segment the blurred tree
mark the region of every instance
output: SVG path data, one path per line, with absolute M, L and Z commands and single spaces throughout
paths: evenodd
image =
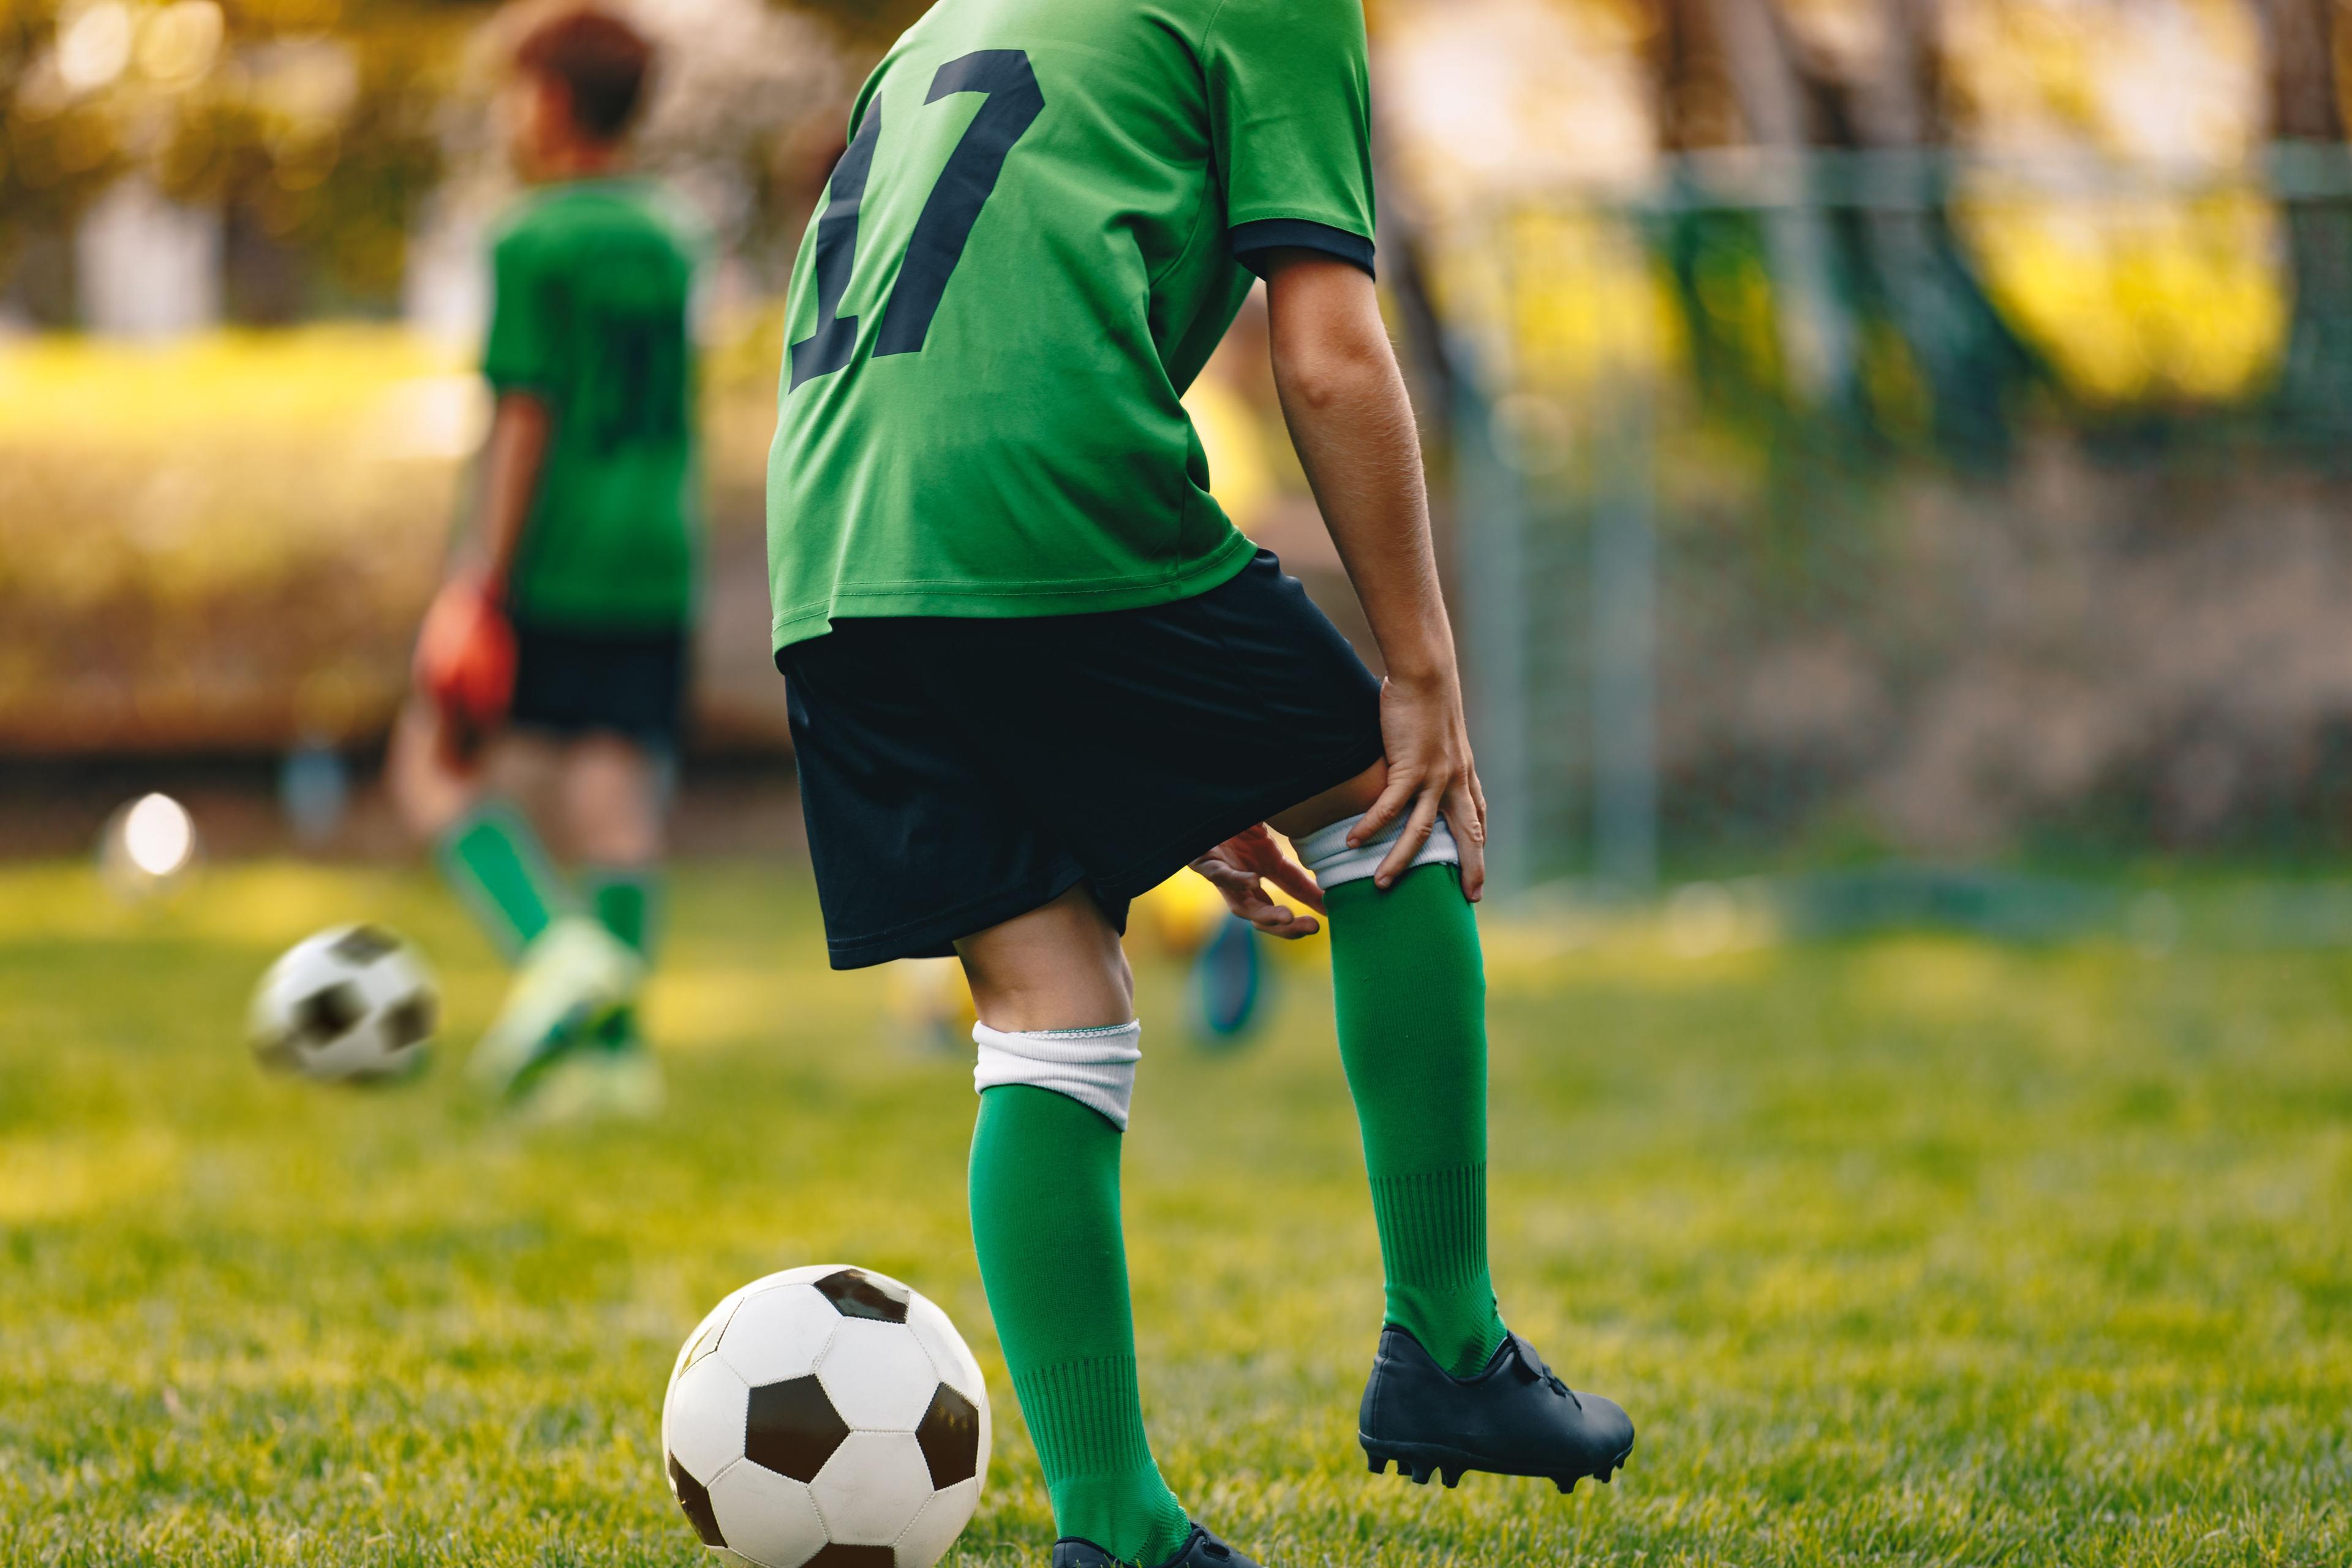
M 2294 307 L 2287 353 L 2278 385 L 2288 417 L 2313 428 L 2323 441 L 2339 442 L 2352 427 L 2352 205 L 2341 198 L 2323 200 L 2290 188 L 2284 193 Z M 2338 68 L 2352 42 L 2337 0 L 2253 0 L 2268 54 L 2271 134 L 2293 154 L 2312 156 L 2322 143 L 2339 159 L 2347 123 Z
M 804 15 L 760 0 L 640 0 L 641 14 L 658 37 L 663 53 L 658 91 L 638 145 L 642 161 L 677 183 L 716 229 L 719 249 L 755 265 L 768 287 L 780 288 L 824 180 L 845 138 L 846 84 L 835 42 Z
M 232 319 L 275 323 L 314 314 L 386 311 L 396 304 L 419 212 L 459 164 L 478 173 L 500 163 L 488 111 L 496 46 L 493 6 L 418 0 L 0 0 L 0 289 L 30 239 L 68 236 L 88 205 L 114 181 L 135 174 L 173 200 L 221 213 L 226 234 L 226 305 Z M 641 9 L 667 48 L 666 82 L 646 133 L 646 161 L 680 182 L 712 219 L 726 250 L 753 253 L 795 238 L 827 156 L 841 89 L 835 43 L 798 8 L 761 0 L 642 0 Z M 837 4 L 808 6 L 868 52 L 923 7 Z
M 0 0 L 0 279 L 8 276 L 28 242 L 42 235 L 61 236 L 96 197 L 123 172 L 131 160 L 120 118 L 103 99 L 83 89 L 82 78 L 109 68 L 110 56 L 128 52 L 128 42 L 92 34 L 83 38 L 79 50 L 61 63 L 57 50 L 55 16 L 48 0 Z
M 2033 358 L 1993 306 L 1950 222 L 1948 162 L 1937 154 L 1950 140 L 1942 112 L 1942 64 L 1937 47 L 1942 0 L 1792 0 L 1790 14 L 1801 46 L 1793 58 L 1815 104 L 1814 127 L 1823 144 L 1878 156 L 1881 173 L 1841 231 L 1853 254 L 1856 289 L 1882 331 L 1865 332 L 1859 388 L 1869 416 L 1881 430 L 1895 429 L 1922 414 L 1940 449 L 1965 461 L 1996 461 L 2008 452 L 2011 395 L 2038 371 Z M 1925 395 L 1926 407 L 1915 409 L 1914 389 Z
M 213 0 L 131 5 L 125 0 L 0 0 L 0 275 L 31 237 L 66 233 L 100 191 L 127 174 L 145 177 L 168 197 L 225 213 L 232 267 L 257 261 L 261 286 L 228 289 L 232 310 L 255 320 L 285 319 L 318 302 L 308 296 L 315 283 L 337 304 L 388 304 L 396 291 L 410 217 L 443 172 L 435 117 L 475 9 L 371 0 L 249 0 L 230 11 Z M 299 255 L 301 266 L 272 265 Z
M 1950 222 L 1944 169 L 1937 0 L 1655 0 L 1658 22 L 1650 56 L 1659 94 L 1661 139 L 1671 151 L 1700 151 L 1734 142 L 1772 153 L 1754 209 L 1722 210 L 1696 190 L 1696 209 L 1675 221 L 1666 244 L 1699 370 L 1738 398 L 1843 411 L 1879 436 L 1927 440 L 1963 462 L 1997 461 L 2008 448 L 2007 405 L 2017 385 L 2035 374 L 2034 361 L 1990 300 Z M 1872 163 L 1824 170 L 1799 156 L 1818 148 L 1865 153 Z M 1767 311 L 1771 353 L 1761 355 L 1753 315 Z
M 1801 181 L 1794 178 L 1775 193 L 1761 219 L 1774 281 L 1782 364 L 1791 390 L 1805 401 L 1848 406 L 1855 401 L 1859 337 L 1849 307 L 1850 289 L 1842 286 L 1829 221 Z M 1709 13 L 1750 145 L 1786 156 L 1801 153 L 1809 143 L 1804 89 L 1785 18 L 1771 0 L 1709 0 Z M 1784 158 L 1779 167 L 1794 176 L 1800 170 L 1793 158 Z
M 1654 0 L 1653 25 L 1644 31 L 1645 60 L 1652 76 L 1660 144 L 1666 152 L 1678 153 L 1735 145 L 1746 139 L 1740 109 L 1716 33 L 1708 20 L 1709 0 Z
M 801 0 L 802 8 L 825 18 L 855 50 L 877 54 L 928 10 L 934 0 Z
M 2283 140 L 2342 142 L 2346 122 L 2338 82 L 2338 58 L 2347 42 L 2340 33 L 2337 0 L 2255 0 L 2255 12 L 2265 31 L 2272 82 L 2273 133 Z

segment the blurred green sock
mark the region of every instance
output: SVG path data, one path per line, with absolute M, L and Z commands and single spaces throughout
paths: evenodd
M 590 909 L 608 931 L 651 963 L 657 931 L 662 876 L 653 868 L 593 867 L 582 869 L 581 876 Z M 610 1050 L 627 1050 L 641 1044 L 635 1005 L 618 1010 L 597 1030 L 596 1044 Z
M 436 846 L 436 858 L 444 877 L 457 891 L 480 926 L 510 963 L 570 905 L 567 891 L 534 831 L 520 813 L 504 801 L 485 801 L 451 826 Z
M 1483 966 L 1475 920 L 1453 865 L 1429 865 L 1408 872 L 1385 894 L 1368 878 L 1327 890 L 1339 1049 L 1360 1119 L 1385 1270 L 1387 1320 L 1407 1330 L 1457 1377 L 1481 1370 L 1507 1336 L 1491 1285 L 1486 1238 L 1486 1048 Z
M 1190 1535 L 1187 1513 L 1164 1483 L 1149 1448 L 1138 1394 L 1130 1301 L 1120 1225 L 1119 1167 L 1122 1135 L 1103 1115 L 1054 1090 L 1012 1083 L 982 1093 L 969 1175 L 972 1227 L 986 1294 L 1027 1426 L 1036 1445 L 1060 1534 L 1088 1540 L 1125 1563 L 1158 1564 L 1172 1555 Z
M 590 867 L 582 869 L 580 876 L 589 908 L 608 931 L 649 961 L 656 946 L 661 873 L 653 868 Z

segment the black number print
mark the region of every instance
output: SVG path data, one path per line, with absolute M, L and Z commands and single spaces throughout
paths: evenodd
M 921 353 L 944 293 L 1013 148 L 1044 110 L 1045 100 L 1027 54 L 1019 50 L 983 50 L 948 62 L 936 73 L 925 104 L 967 91 L 985 94 L 987 100 L 968 126 L 918 218 L 876 338 L 876 357 Z M 853 354 L 858 320 L 837 315 L 855 267 L 857 222 L 882 127 L 878 99 L 835 171 L 819 226 L 815 256 L 819 314 L 816 330 L 808 340 L 791 345 L 790 387 L 846 367 Z
M 816 330 L 809 339 L 790 345 L 790 387 L 795 389 L 808 379 L 843 370 L 851 361 L 857 331 L 858 318 L 837 315 L 855 268 L 858 220 L 882 125 L 878 98 L 836 166 L 829 186 L 829 200 L 819 220 L 814 258 L 819 310 Z

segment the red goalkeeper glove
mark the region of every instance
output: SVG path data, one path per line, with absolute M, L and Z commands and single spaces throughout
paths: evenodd
M 418 689 L 440 711 L 452 729 L 471 741 L 501 725 L 512 700 L 517 662 L 515 634 L 500 605 L 478 579 L 461 578 L 449 582 L 435 598 L 424 620 L 415 653 L 415 678 Z

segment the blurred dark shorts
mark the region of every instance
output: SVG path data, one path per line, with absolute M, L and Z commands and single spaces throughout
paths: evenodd
M 837 619 L 829 634 L 781 651 L 803 807 L 834 968 L 853 969 L 906 957 L 950 955 L 954 941 L 1006 921 L 1085 883 L 1123 932 L 1129 902 L 1220 842 L 1358 774 L 1382 757 L 1378 684 L 1349 643 L 1264 550 L 1236 577 L 1199 595 L 1161 605 L 1097 614 L 1005 619 L 922 617 Z
M 570 738 L 598 732 L 617 733 L 656 752 L 674 751 L 682 723 L 689 664 L 689 639 L 686 631 L 593 633 L 517 626 L 517 670 L 509 721 L 514 728 Z

